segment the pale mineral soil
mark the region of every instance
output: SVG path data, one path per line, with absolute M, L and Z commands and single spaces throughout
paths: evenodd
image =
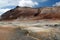
M 0 21 L 0 40 L 60 40 L 60 20 L 39 20 L 37 21 Z

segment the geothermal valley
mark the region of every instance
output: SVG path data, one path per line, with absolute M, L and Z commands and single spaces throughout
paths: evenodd
M 36 9 L 38 8 L 34 8 L 24 7 L 22 8 L 18 6 L 17 7 L 13 9 L 8 11 L 5 13 L 1 15 L 0 22 L 0 40 L 60 40 L 60 7 L 52 7 L 40 8 Z

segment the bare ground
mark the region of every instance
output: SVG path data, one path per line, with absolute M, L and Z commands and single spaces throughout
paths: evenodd
M 60 20 L 56 21 L 48 20 L 50 21 L 46 20 L 40 20 L 38 21 L 27 21 L 29 22 L 24 21 L 23 23 L 23 21 L 19 22 L 21 21 L 17 22 L 19 21 L 8 22 L 4 21 L 6 22 L 1 21 L 3 22 L 0 22 L 0 40 L 60 40 L 60 21 L 58 21 Z

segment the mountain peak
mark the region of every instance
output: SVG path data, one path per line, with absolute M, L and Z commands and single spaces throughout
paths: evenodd
M 21 6 L 16 6 L 16 8 L 19 8 Z

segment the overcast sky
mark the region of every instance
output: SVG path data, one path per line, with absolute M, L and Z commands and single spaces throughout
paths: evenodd
M 50 6 L 48 7 L 55 6 L 60 6 L 60 0 L 0 0 L 0 15 L 9 10 L 17 6 L 24 7 L 24 6 L 31 7 L 37 7 L 35 8 L 39 7 L 43 7 Z

